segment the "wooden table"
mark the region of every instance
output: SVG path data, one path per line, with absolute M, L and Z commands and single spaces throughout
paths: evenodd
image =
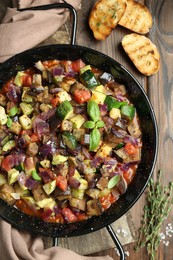
M 164 184 L 166 184 L 173 179 L 173 116 L 171 113 L 171 109 L 173 109 L 173 12 L 173 0 L 139 0 L 140 3 L 144 3 L 151 11 L 153 18 L 153 26 L 150 32 L 147 36 L 156 44 L 159 49 L 161 57 L 161 67 L 159 71 L 156 75 L 150 77 L 146 77 L 140 74 L 129 60 L 122 50 L 121 43 L 120 45 L 121 40 L 125 34 L 130 33 L 130 31 L 118 26 L 114 29 L 109 37 L 104 41 L 96 41 L 93 36 L 88 26 L 87 18 L 92 6 L 97 1 L 93 0 L 88 1 L 82 0 L 82 9 L 78 13 L 79 17 L 77 37 L 77 44 L 89 47 L 102 52 L 115 59 L 126 67 L 138 80 L 143 86 L 147 92 L 154 109 L 158 123 L 159 133 L 159 150 L 157 162 L 154 173 L 155 177 L 159 168 L 164 170 Z M 131 211 L 134 222 L 137 229 L 139 228 L 145 200 L 146 193 L 144 193 L 136 204 L 132 207 Z M 173 260 L 173 239 L 169 238 L 170 243 L 168 247 L 164 246 L 161 242 L 156 259 Z M 130 255 L 128 259 L 133 260 L 145 260 L 149 259 L 145 248 L 136 253 L 133 248 L 135 244 L 130 244 L 125 246 L 125 250 L 128 250 Z M 105 250 L 94 255 L 109 255 L 113 257 L 114 260 L 119 259 L 114 249 Z M 172 213 L 170 217 L 163 223 L 163 233 L 167 224 L 173 222 Z

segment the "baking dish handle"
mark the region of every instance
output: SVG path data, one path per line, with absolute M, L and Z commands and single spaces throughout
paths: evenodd
M 72 5 L 69 4 L 64 1 L 64 3 L 59 3 L 44 5 L 40 6 L 36 6 L 27 8 L 17 9 L 17 10 L 21 12 L 26 11 L 33 10 L 37 11 L 35 10 L 44 10 L 57 9 L 64 8 L 69 9 L 70 12 L 72 16 L 72 21 L 71 38 L 71 45 L 75 45 L 76 39 L 77 23 L 77 13 L 75 9 Z

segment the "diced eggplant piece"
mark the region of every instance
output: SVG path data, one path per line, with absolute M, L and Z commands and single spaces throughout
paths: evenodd
M 94 199 L 98 199 L 100 191 L 100 190 L 96 188 L 92 188 L 87 190 L 86 189 L 86 194 L 90 197 Z
M 32 142 L 28 144 L 26 153 L 28 154 L 26 155 L 32 156 L 36 155 L 38 152 L 38 150 L 39 148 L 37 144 L 33 142 Z
M 67 120 L 63 120 L 61 125 L 61 129 L 62 131 L 66 131 L 71 132 L 73 128 L 73 123 L 71 121 Z
M 15 192 L 21 196 L 21 197 L 28 196 L 30 195 L 30 191 L 27 189 L 22 189 L 17 182 L 16 184 L 15 182 L 14 186 Z
M 61 201 L 61 200 L 70 199 L 71 197 L 71 191 L 70 187 L 66 187 L 68 188 L 64 191 L 63 191 L 59 188 L 58 187 L 53 191 L 52 196 L 53 197 Z
M 32 189 L 32 193 L 34 198 L 36 202 L 43 200 L 48 197 L 44 190 L 43 189 L 41 184 L 38 184 L 36 188 Z
M 115 148 L 118 144 L 123 142 L 123 138 L 120 138 L 116 136 L 112 133 L 110 133 L 110 134 L 105 136 L 104 141 L 109 147 Z
M 73 207 L 83 211 L 85 211 L 86 207 L 86 200 L 84 199 L 71 198 L 69 201 L 71 207 Z
M 64 177 L 66 177 L 68 173 L 68 169 L 69 171 L 68 167 L 68 163 L 67 162 L 63 162 L 65 163 L 58 164 L 55 169 L 54 172 L 55 174 L 59 174 L 63 176 Z
M 102 214 L 102 211 L 100 203 L 98 199 L 95 199 L 87 201 L 87 215 L 92 216 L 98 216 Z
M 109 82 L 114 80 L 113 76 L 109 73 L 105 72 L 101 75 L 100 74 L 99 81 L 102 82 L 100 83 L 104 85 Z
M 1 106 L 5 106 L 6 104 L 6 97 L 2 94 L 0 94 L 0 104 Z
M 136 123 L 138 122 L 132 121 L 133 122 L 129 124 L 127 128 L 129 133 L 131 133 L 129 134 L 136 138 L 139 138 L 141 135 L 141 131 L 138 124 Z
M 47 183 L 43 185 L 43 188 L 47 195 L 51 194 L 56 188 L 56 180 L 51 180 L 53 181 L 47 182 Z
M 109 179 L 106 177 L 101 177 L 98 181 L 96 185 L 98 189 L 99 188 L 101 190 L 108 187 L 108 185 Z
M 118 160 L 122 162 L 126 162 L 128 160 L 128 156 L 124 149 L 125 148 L 121 148 L 117 150 L 114 150 L 115 155 L 117 156 Z
M 9 185 L 6 183 L 0 186 L 0 198 L 6 201 L 8 201 L 6 202 L 10 205 L 14 205 L 15 201 L 16 201 L 12 196 L 12 195 L 10 194 L 15 193 L 15 189 L 10 185 Z
M 124 194 L 126 192 L 127 188 L 127 186 L 128 186 L 126 181 L 123 176 L 119 176 L 121 177 L 120 180 L 116 186 L 118 190 L 120 193 L 120 194 Z

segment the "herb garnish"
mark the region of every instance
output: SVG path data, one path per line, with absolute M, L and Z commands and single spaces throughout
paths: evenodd
M 162 176 L 162 172 L 163 171 L 159 170 L 156 183 L 155 184 L 152 178 L 149 182 L 148 188 L 147 205 L 144 206 L 144 214 L 141 227 L 140 227 L 138 240 L 135 249 L 137 251 L 141 248 L 145 246 L 147 247 L 147 251 L 149 255 L 151 260 L 154 260 L 156 255 L 157 249 L 159 245 L 161 239 L 160 235 L 160 231 L 162 226 L 163 221 L 167 218 L 171 210 L 173 202 L 173 182 L 169 183 L 170 184 L 164 187 L 163 187 L 161 183 L 163 182 L 161 180 Z
M 95 101 L 91 100 L 90 100 L 87 105 L 87 112 L 90 117 L 92 121 L 86 121 L 83 126 L 86 128 L 91 129 L 93 129 L 90 134 L 90 142 L 89 149 L 90 151 L 94 151 L 98 146 L 100 142 L 100 136 L 101 138 L 100 132 L 97 128 L 105 127 L 103 126 L 105 125 L 104 122 L 102 120 L 98 120 L 100 119 L 100 112 L 98 104 Z

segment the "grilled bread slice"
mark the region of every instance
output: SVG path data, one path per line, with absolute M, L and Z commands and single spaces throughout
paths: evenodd
M 145 36 L 134 33 L 125 36 L 122 40 L 122 45 L 125 51 L 136 67 L 141 73 L 147 76 L 154 74 L 159 70 L 160 66 L 160 55 L 156 46 L 146 37 Z
M 90 13 L 89 18 L 89 25 L 92 31 L 95 38 L 95 39 L 100 40 L 105 40 L 107 36 L 108 37 L 112 30 L 117 25 L 119 20 L 120 20 L 124 13 L 126 8 L 126 0 L 98 0 L 93 7 Z
M 133 0 L 127 0 L 127 6 L 124 14 L 118 23 L 118 24 L 131 30 L 132 31 L 133 31 L 140 34 L 147 34 L 152 26 L 152 17 L 150 12 L 147 7 L 146 7 L 142 4 Z

